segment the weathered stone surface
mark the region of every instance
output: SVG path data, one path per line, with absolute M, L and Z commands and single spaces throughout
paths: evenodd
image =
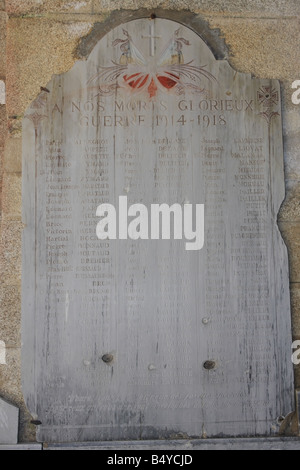
M 6 74 L 6 30 L 7 16 L 5 12 L 0 11 L 0 75 L 0 79 L 4 79 Z M 0 5 L 0 9 L 1 11 L 1 3 Z
M 1 151 L 4 146 L 5 142 L 5 141 L 7 134 L 7 123 L 6 106 L 4 105 L 0 105 L 0 145 Z
M 15 219 L 20 220 L 21 216 L 21 208 L 22 204 L 21 200 L 22 182 L 22 178 L 20 174 L 14 174 L 5 172 L 3 176 L 3 188 L 2 209 L 3 213 L 7 219 Z
M 290 221 L 293 222 L 300 221 L 300 181 L 296 180 L 288 180 L 286 183 L 286 197 L 284 203 L 283 203 L 278 217 L 279 221 L 286 222 Z
M 285 242 L 288 248 L 289 255 L 290 273 L 290 281 L 293 283 L 300 283 L 300 222 L 279 222 L 279 227 L 282 234 Z
M 292 87 L 291 89 L 292 82 L 289 82 L 289 90 L 286 91 L 286 97 L 284 111 L 283 129 L 284 135 L 285 170 L 285 175 L 287 180 L 300 180 L 300 162 L 299 158 L 300 150 L 300 119 L 299 106 L 292 104 Z
M 21 173 L 22 169 L 22 139 L 20 138 L 13 137 L 6 139 L 4 155 L 4 161 L 3 165 L 4 169 L 7 173 Z
M 8 347 L 10 345 L 7 345 L 6 350 L 6 364 L 1 366 L 0 367 L 0 383 L 1 395 L 7 400 L 12 400 L 14 403 L 23 404 L 24 407 L 24 401 L 22 395 L 21 387 L 20 364 L 20 355 L 21 353 L 20 348 Z
M 6 402 L 0 398 L 0 444 L 17 444 L 18 440 L 18 429 L 19 409 L 12 405 Z
M 230 61 L 235 68 L 244 72 L 252 73 L 257 77 L 266 77 L 294 81 L 298 76 L 298 65 L 300 61 L 300 20 L 296 17 L 288 19 L 283 19 L 258 21 L 257 19 L 234 18 L 206 17 L 212 28 L 218 28 L 230 49 Z M 290 45 L 291 37 L 293 42 L 293 51 Z
M 93 13 L 93 0 L 6 0 L 7 10 L 8 14 L 14 16 L 14 15 L 35 14 L 43 13 L 47 12 L 76 13 Z
M 0 287 L 0 340 L 4 341 L 7 348 L 12 347 L 20 347 L 21 343 L 20 341 L 21 307 L 21 290 L 20 286 L 7 286 L 1 282 Z
M 21 238 L 22 224 L 20 220 L 7 220 L 3 217 L 1 227 L 0 250 L 0 259 L 1 279 L 6 283 L 4 284 L 13 285 L 20 284 L 21 280 Z
M 300 164 L 299 160 L 300 148 L 300 133 L 296 132 L 297 133 L 290 133 L 285 139 L 285 167 L 286 175 L 287 179 L 291 179 L 299 180 L 300 176 Z
M 171 21 L 146 19 L 132 22 L 116 28 L 100 41 L 87 61 L 77 63 L 67 74 L 54 77 L 27 110 L 23 124 L 24 190 L 23 289 L 23 370 L 24 392 L 29 409 L 41 422 L 39 440 L 51 441 L 99 440 L 201 436 L 271 435 L 279 430 L 278 417 L 293 412 L 290 308 L 287 253 L 276 224 L 277 213 L 284 197 L 280 89 L 278 81 L 256 79 L 236 72 L 224 61 L 217 61 L 202 40 L 191 30 Z M 127 196 L 129 205 L 140 202 L 150 208 L 150 204 L 205 204 L 205 247 L 189 253 L 182 240 L 97 240 L 97 206 L 102 203 L 119 204 L 119 196 Z
M 40 18 L 36 19 L 29 18 L 25 20 L 12 18 L 8 23 L 7 56 L 8 67 L 7 74 L 7 112 L 9 116 L 21 117 L 29 103 L 40 93 L 41 87 L 45 86 L 53 74 L 64 72 L 70 68 L 74 63 L 75 59 L 73 55 L 79 38 L 88 33 L 92 24 L 84 22 L 80 23 L 58 22 Z
M 293 335 L 296 339 L 300 339 L 300 283 L 293 283 L 291 286 L 291 297 L 292 315 Z M 298 387 L 300 387 L 300 384 L 298 384 Z
M 178 10 L 205 11 L 222 14 L 242 14 L 246 16 L 257 15 L 270 17 L 275 16 L 288 15 L 295 16 L 300 13 L 300 8 L 297 0 L 289 0 L 288 2 L 283 0 L 254 0 L 250 1 L 238 0 L 216 0 L 213 2 L 210 0 L 137 0 L 100 0 L 6 0 L 7 10 L 10 15 L 17 15 L 29 13 L 60 12 L 85 12 L 110 11 L 120 9 L 160 8 Z

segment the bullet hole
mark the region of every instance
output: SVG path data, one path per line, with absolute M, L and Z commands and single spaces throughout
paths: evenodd
M 42 422 L 38 420 L 32 420 L 31 423 L 32 424 L 36 426 L 38 426 L 42 425 Z
M 203 365 L 204 369 L 208 370 L 212 370 L 215 369 L 216 365 L 217 364 L 213 361 L 210 360 L 205 362 L 204 363 Z
M 114 359 L 113 355 L 109 354 L 104 354 L 106 355 L 103 355 L 102 359 L 104 363 L 108 364 L 112 363 Z

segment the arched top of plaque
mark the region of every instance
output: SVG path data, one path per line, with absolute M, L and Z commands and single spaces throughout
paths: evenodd
M 162 19 L 142 19 L 129 22 L 114 29 L 99 41 L 89 58 L 87 87 L 96 89 L 101 96 L 115 94 L 119 89 L 132 96 L 143 95 L 143 98 L 154 99 L 160 94 L 171 94 L 182 95 L 188 92 L 208 95 L 212 83 L 218 83 L 213 65 L 215 61 L 213 54 L 199 36 L 191 30 L 173 21 Z

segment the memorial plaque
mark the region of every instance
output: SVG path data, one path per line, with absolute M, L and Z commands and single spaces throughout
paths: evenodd
M 291 330 L 287 252 L 276 223 L 278 210 L 284 198 L 284 187 L 280 88 L 279 81 L 258 79 L 236 72 L 225 60 L 216 60 L 209 48 L 195 32 L 175 22 L 161 19 L 140 19 L 117 27 L 100 40 L 87 60 L 78 62 L 68 73 L 54 77 L 28 109 L 23 122 L 23 216 L 25 226 L 23 240 L 23 382 L 26 402 L 35 419 L 40 421 L 38 440 L 53 442 L 194 437 L 273 435 L 278 431 L 278 418 L 293 411 L 293 370 L 291 360 Z

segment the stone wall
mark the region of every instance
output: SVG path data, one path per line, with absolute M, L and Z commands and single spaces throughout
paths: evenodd
M 236 70 L 249 73 L 260 78 L 277 78 L 282 82 L 286 196 L 279 215 L 279 225 L 289 250 L 291 292 L 294 339 L 300 339 L 300 153 L 300 106 L 293 105 L 291 100 L 293 80 L 300 79 L 300 0 L 190 0 L 0 0 L 0 79 L 6 83 L 6 104 L 0 104 L 0 316 L 0 341 L 5 342 L 5 354 L 0 354 L 4 364 L 0 364 L 0 396 L 21 408 L 20 441 L 35 440 L 35 428 L 23 402 L 20 377 L 21 359 L 20 323 L 21 319 L 21 176 L 22 172 L 21 145 L 21 122 L 26 108 L 47 84 L 53 74 L 58 74 L 69 70 L 77 59 L 84 58 L 88 53 L 84 38 L 88 36 L 96 41 L 111 28 L 130 19 L 149 15 L 154 12 L 159 17 L 174 19 L 198 30 L 213 47 L 215 54 L 227 58 Z M 295 367 L 295 386 L 300 388 L 300 368 Z

